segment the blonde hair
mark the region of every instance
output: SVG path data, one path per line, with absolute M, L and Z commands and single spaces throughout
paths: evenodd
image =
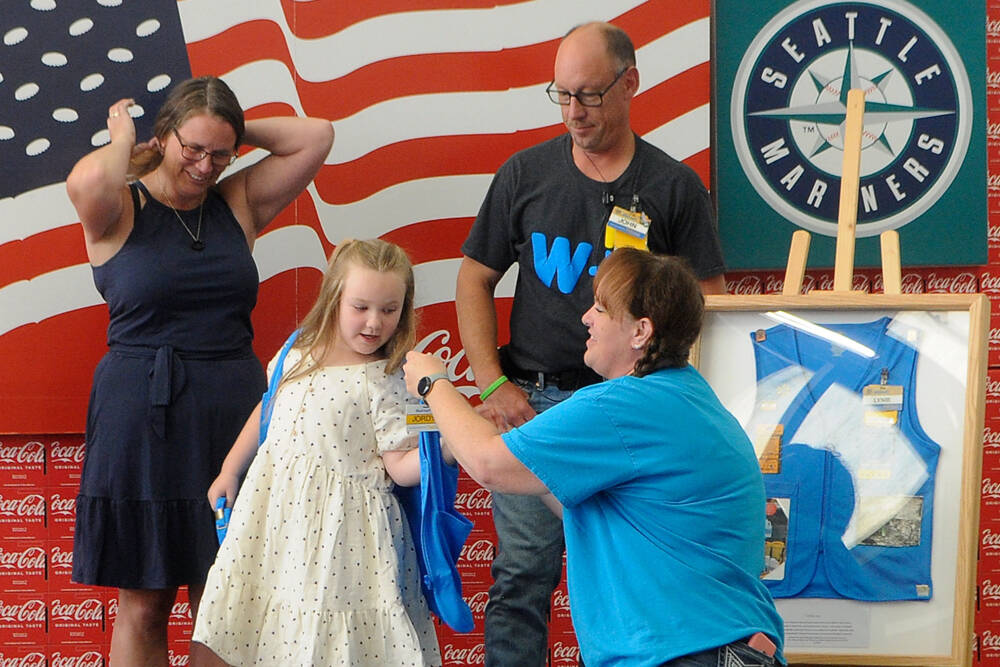
M 280 386 L 310 373 L 320 365 L 314 360 L 322 357 L 326 348 L 332 344 L 338 334 L 338 320 L 342 293 L 348 270 L 352 265 L 377 271 L 395 273 L 404 281 L 405 295 L 397 328 L 379 351 L 387 361 L 386 373 L 392 373 L 402 366 L 405 355 L 415 345 L 416 327 L 416 314 L 414 308 L 414 279 L 411 261 L 404 250 L 396 245 L 380 239 L 366 240 L 344 240 L 332 253 L 320 287 L 320 292 L 313 306 L 302 322 L 299 335 L 292 347 L 303 351 L 302 356 L 281 381 Z

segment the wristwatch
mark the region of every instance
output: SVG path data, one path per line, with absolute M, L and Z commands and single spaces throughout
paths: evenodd
M 436 381 L 443 379 L 448 380 L 448 373 L 438 373 L 428 376 L 424 376 L 418 381 L 417 388 L 417 392 L 421 398 L 425 397 L 430 391 Z

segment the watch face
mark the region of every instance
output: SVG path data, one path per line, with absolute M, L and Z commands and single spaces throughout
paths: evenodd
M 421 378 L 418 382 L 418 394 L 422 397 L 426 395 L 429 391 L 432 385 L 432 380 L 426 376 Z

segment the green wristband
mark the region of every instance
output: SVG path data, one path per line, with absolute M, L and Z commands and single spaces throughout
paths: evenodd
M 481 401 L 485 401 L 497 389 L 504 383 L 508 381 L 508 379 L 505 375 L 501 375 L 483 391 L 480 393 L 479 397 Z

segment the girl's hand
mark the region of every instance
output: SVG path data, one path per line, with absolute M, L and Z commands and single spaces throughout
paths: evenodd
M 444 364 L 441 360 L 433 355 L 411 351 L 406 354 L 406 362 L 403 367 L 407 389 L 410 394 L 414 396 L 419 396 L 417 389 L 417 385 L 419 381 L 423 377 L 446 372 Z
M 238 478 L 234 475 L 225 473 L 221 473 L 213 482 L 208 489 L 207 495 L 210 506 L 214 511 L 218 499 L 221 497 L 226 497 L 226 507 L 232 508 L 238 488 Z

